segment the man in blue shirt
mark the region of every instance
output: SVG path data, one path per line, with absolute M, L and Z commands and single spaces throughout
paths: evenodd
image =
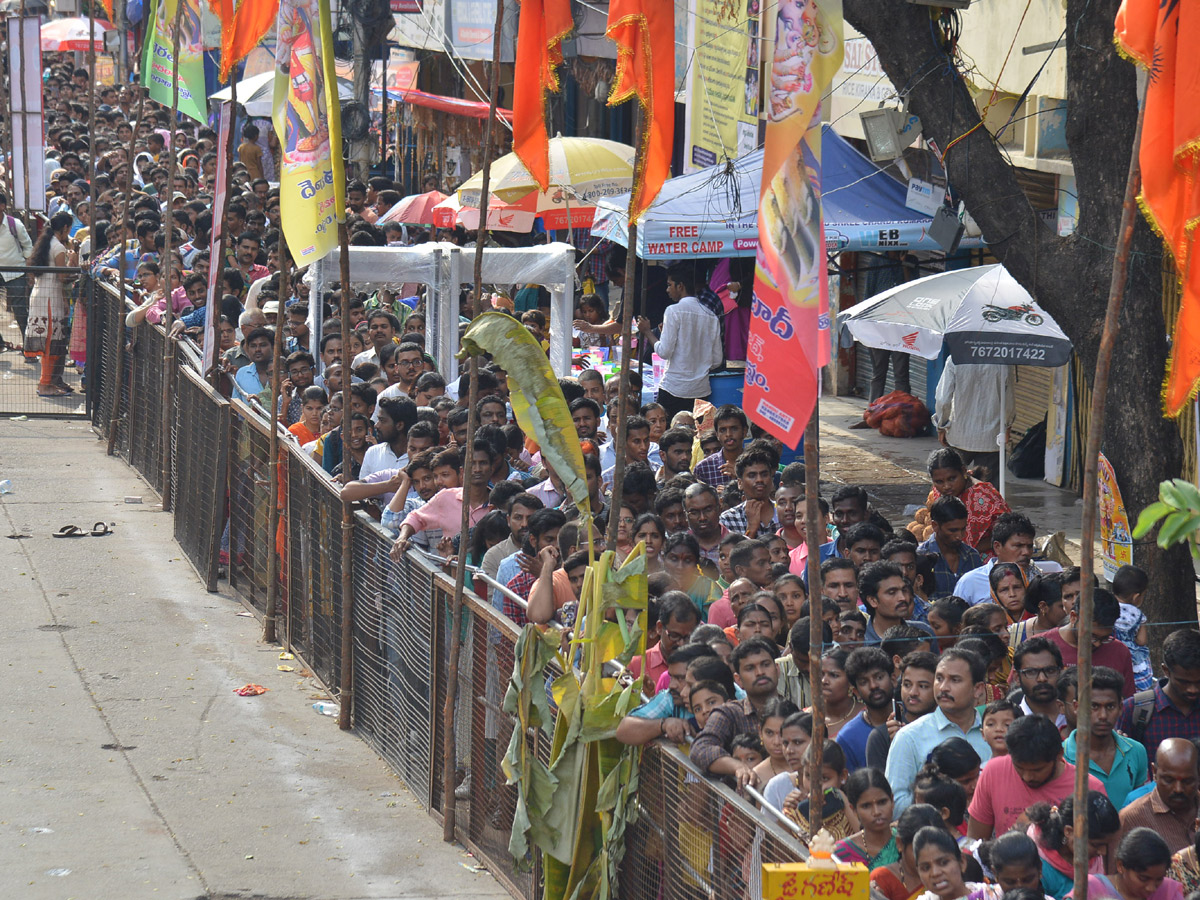
M 860 647 L 849 654 L 845 668 L 847 677 L 867 708 L 840 729 L 836 740 L 844 751 L 847 771 L 852 772 L 866 765 L 866 746 L 868 738 L 874 729 L 885 725 L 891 712 L 894 682 L 892 659 L 879 647 Z
M 251 398 L 256 398 L 268 408 L 272 405 L 269 396 L 263 397 L 270 391 L 270 370 L 274 346 L 274 332 L 268 327 L 258 327 L 245 337 L 245 347 L 251 363 L 238 369 L 234 377 L 234 390 L 236 395 L 245 402 L 249 402 Z
M 933 526 L 933 535 L 918 546 L 918 551 L 936 554 L 938 558 L 934 570 L 936 584 L 930 592 L 930 600 L 934 601 L 953 594 L 956 583 L 964 574 L 983 565 L 982 555 L 963 540 L 968 520 L 968 509 L 957 497 L 942 496 L 930 506 L 930 516 Z
M 1101 781 L 1112 804 L 1119 810 L 1127 805 L 1131 791 L 1144 785 L 1148 778 L 1148 758 L 1145 746 L 1129 737 L 1118 733 L 1115 729 L 1121 714 L 1124 679 L 1121 674 L 1108 667 L 1098 666 L 1093 671 L 1091 702 L 1091 746 L 1089 760 L 1089 773 Z M 1064 743 L 1064 758 L 1074 765 L 1077 757 L 1076 731 L 1072 731 Z
M 961 737 L 967 740 L 985 763 L 993 754 L 982 734 L 981 718 L 976 708 L 975 687 L 987 679 L 987 663 L 975 653 L 954 646 L 942 652 L 934 675 L 934 691 L 937 707 L 933 712 L 901 728 L 895 735 L 888 753 L 885 774 L 894 791 L 894 809 L 897 816 L 913 803 L 913 780 L 932 749 L 951 737 Z
M 937 652 L 936 636 L 928 624 L 910 618 L 913 609 L 912 588 L 899 566 L 890 562 L 873 562 L 863 567 L 858 577 L 858 588 L 861 601 L 868 611 L 868 621 L 863 642 L 868 645 L 876 645 L 882 642 L 882 636 L 893 626 L 907 624 L 929 635 L 932 651 Z

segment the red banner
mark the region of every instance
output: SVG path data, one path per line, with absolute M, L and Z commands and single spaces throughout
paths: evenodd
M 748 417 L 793 449 L 797 447 L 814 409 L 819 389 L 818 370 L 829 358 L 829 308 L 821 198 L 821 131 L 820 100 L 842 63 L 842 0 L 796 0 L 780 6 L 774 21 L 767 22 L 774 32 L 761 198 L 758 217 L 759 239 L 743 404 Z
M 618 55 L 614 81 L 607 104 L 616 105 L 635 96 L 643 108 L 644 118 L 641 146 L 637 148 L 640 159 L 632 189 L 629 210 L 630 221 L 637 222 L 656 197 L 664 181 L 669 177 L 674 127 L 674 6 L 665 0 L 610 0 L 606 35 L 617 44 Z

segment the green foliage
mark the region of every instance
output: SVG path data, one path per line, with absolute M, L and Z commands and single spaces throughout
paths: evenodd
M 640 701 L 641 680 L 625 683 L 604 673 L 604 663 L 616 660 L 623 664 L 645 649 L 645 609 L 647 604 L 644 547 L 639 544 L 620 569 L 612 570 L 613 553 L 605 553 L 589 570 L 582 593 L 577 635 L 565 655 L 558 652 L 559 631 L 542 632 L 528 624 L 517 643 L 515 667 L 503 709 L 518 720 L 503 765 L 509 784 L 516 784 L 519 799 L 509 848 L 518 866 L 529 866 L 529 844 L 542 851 L 543 900 L 610 900 L 615 891 L 617 870 L 624 852 L 624 830 L 636 813 L 639 749 L 615 741 L 616 726 Z M 547 669 L 556 658 L 561 672 L 550 685 L 556 709 L 549 765 L 533 756 L 527 728 L 548 729 L 550 713 L 546 695 Z M 623 609 L 639 610 L 637 623 L 631 628 L 625 625 Z M 577 647 L 583 651 L 583 665 L 579 671 L 570 666 Z M 606 621 L 604 612 L 617 606 L 616 622 Z
M 1200 559 L 1200 548 L 1196 541 L 1196 534 L 1200 526 L 1200 490 L 1193 484 L 1182 479 L 1161 482 L 1159 489 L 1159 500 L 1143 509 L 1133 531 L 1133 539 L 1140 539 L 1149 534 L 1155 526 L 1159 526 L 1157 541 L 1159 547 L 1166 549 L 1176 544 L 1186 541 L 1193 558 Z

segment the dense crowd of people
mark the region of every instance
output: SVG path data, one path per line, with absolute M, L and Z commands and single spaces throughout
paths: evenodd
M 92 277 L 116 281 L 122 268 L 133 293 L 127 328 L 173 319 L 172 336 L 197 341 L 209 316 L 216 320 L 222 389 L 276 417 L 354 504 L 371 511 L 394 536 L 393 555 L 414 549 L 469 565 L 471 588 L 515 622 L 574 629 L 590 534 L 599 550 L 613 515 L 618 561 L 644 542 L 650 599 L 651 646 L 629 668 L 644 679 L 646 701 L 621 722 L 616 737 L 631 745 L 663 740 L 686 746 L 698 771 L 742 790 L 808 829 L 813 697 L 824 697 L 823 820 L 841 859 L 869 866 L 873 890 L 887 900 L 1071 897 L 1078 649 L 1084 640 L 1093 646 L 1089 774 L 1089 895 L 1124 900 L 1177 900 L 1200 888 L 1200 631 L 1178 628 L 1160 641 L 1163 662 L 1156 678 L 1149 651 L 1145 572 L 1130 565 L 1093 593 L 1091 634 L 1078 632 L 1081 572 L 1034 556 L 1035 522 L 1007 505 L 988 479 L 948 445 L 928 458 L 929 491 L 912 523 L 888 522 L 861 486 L 844 485 L 819 500 L 821 545 L 806 544 L 804 469 L 736 406 L 707 404 L 709 371 L 737 353 L 730 341 L 750 293 L 732 281 L 730 310 L 691 263 L 673 265 L 636 324 L 641 356 L 655 351 L 668 365 L 653 395 L 633 368 L 622 407 L 619 379 L 590 368 L 559 380 L 584 454 L 591 523 L 512 415 L 508 373 L 489 362 L 477 374 L 477 429 L 468 442 L 468 376 L 445 378 L 428 347 L 421 287 L 400 284 L 348 297 L 352 344 L 343 347 L 340 288 L 317 295 L 307 272 L 280 259 L 280 206 L 270 129 L 244 125 L 225 207 L 227 257 L 213 262 L 209 250 L 218 145 L 212 128 L 170 127 L 168 113 L 148 103 L 139 118 L 136 87 L 100 88 L 95 121 L 87 122 L 88 72 L 55 66 L 45 76 L 49 217 L 33 239 L 18 222 L 0 230 L 0 257 L 44 265 L 85 265 Z M 64 395 L 63 366 L 86 332 L 86 310 L 63 275 L 5 276 L 7 300 L 31 357 L 41 361 L 40 395 Z M 573 328 L 576 347 L 610 345 L 621 334 L 615 299 L 627 300 L 620 250 L 580 246 L 582 283 Z M 351 246 L 383 246 L 468 237 L 378 221 L 401 197 L 392 178 L 349 181 L 346 212 Z M 512 314 L 543 344 L 549 332 L 545 293 L 535 285 L 496 285 L 492 306 Z M 221 265 L 220 296 L 207 295 L 211 266 Z M 317 344 L 308 330 L 314 304 L 324 324 Z M 812 615 L 822 619 L 820 647 L 809 643 Z M 811 554 L 818 554 L 820 584 L 808 583 Z M 281 367 L 282 396 L 271 393 L 273 367 Z M 812 656 L 820 658 L 820 685 L 809 680 Z M 619 458 L 623 463 L 618 502 L 611 501 Z M 284 329 L 284 356 L 274 355 L 278 328 Z M 464 454 L 471 454 L 471 479 L 464 484 Z M 471 530 L 459 533 L 466 502 Z

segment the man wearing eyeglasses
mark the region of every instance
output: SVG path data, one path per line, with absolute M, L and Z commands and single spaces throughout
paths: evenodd
M 1020 706 L 1024 715 L 1038 714 L 1048 717 L 1061 731 L 1067 727 L 1067 720 L 1057 694 L 1057 684 L 1063 667 L 1061 651 L 1056 645 L 1041 635 L 1023 642 L 1014 653 L 1013 669 L 1017 672 L 1021 690 L 1024 696 Z
M 1114 626 L 1119 614 L 1119 604 L 1114 595 L 1105 589 L 1097 588 L 1093 596 L 1093 622 L 1091 638 L 1093 650 L 1092 660 L 1094 666 L 1105 666 L 1115 670 L 1124 678 L 1123 697 L 1133 696 L 1135 685 L 1130 651 L 1122 642 L 1113 639 Z M 1076 665 L 1080 636 L 1077 629 L 1079 612 L 1077 607 L 1068 614 L 1068 620 L 1060 627 L 1049 631 L 1040 636 L 1054 644 L 1060 651 L 1063 665 Z

